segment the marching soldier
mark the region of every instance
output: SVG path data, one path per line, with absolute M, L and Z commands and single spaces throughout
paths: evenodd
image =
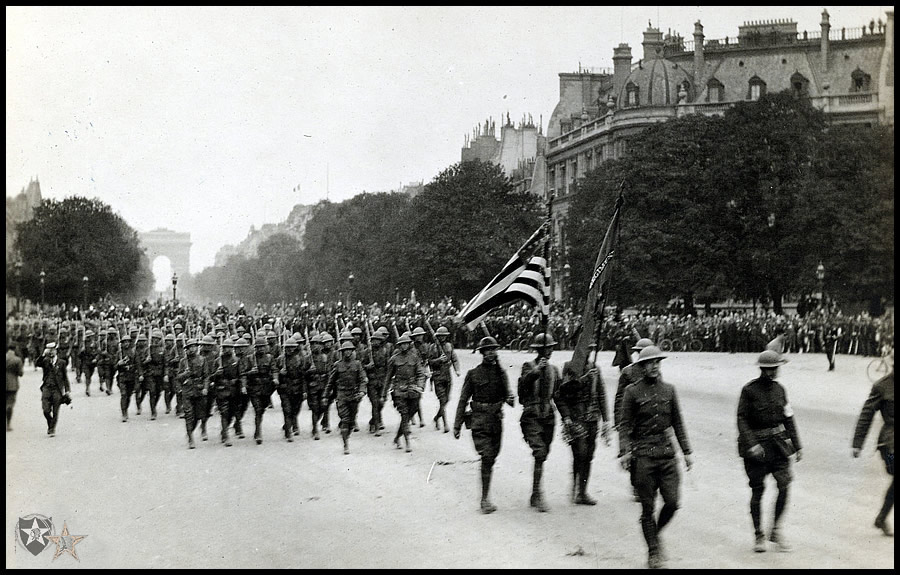
M 892 528 L 886 523 L 887 516 L 894 507 L 894 394 L 893 349 L 885 360 L 889 362 L 890 372 L 874 384 L 866 401 L 863 406 L 856 426 L 852 446 L 852 454 L 854 458 L 859 457 L 867 434 L 877 411 L 881 412 L 883 424 L 878 436 L 877 448 L 880 453 L 885 464 L 886 471 L 891 477 L 891 483 L 885 495 L 882 507 L 875 520 L 874 526 L 882 531 L 885 536 L 893 536 Z
M 269 390 L 273 387 L 272 378 L 273 358 L 267 351 L 268 346 L 264 338 L 257 338 L 255 345 L 255 364 L 248 382 L 248 392 L 255 415 L 255 425 L 254 438 L 257 444 L 262 444 L 262 424 L 264 413 L 269 404 L 270 398 Z
M 105 331 L 96 356 L 97 371 L 101 392 L 105 391 L 107 395 L 111 394 L 113 375 L 115 370 L 114 366 L 116 362 L 114 350 L 118 347 L 118 333 L 111 327 Z
M 235 435 L 240 439 L 246 438 L 242 428 L 242 419 L 246 411 L 250 401 L 248 392 L 249 382 L 254 373 L 253 360 L 250 356 L 251 352 L 249 342 L 242 337 L 235 342 L 234 346 L 235 354 L 238 359 L 238 373 L 240 381 L 240 394 L 237 396 L 234 417 L 234 427 Z
M 320 440 L 318 424 L 324 413 L 323 402 L 324 392 L 330 367 L 328 354 L 324 352 L 321 338 L 323 334 L 318 334 L 310 337 L 311 352 L 312 352 L 310 364 L 307 373 L 307 402 L 311 413 L 312 423 L 312 435 L 315 440 Z
M 135 345 L 135 358 L 137 359 L 139 367 L 139 372 L 136 380 L 134 393 L 135 397 L 136 414 L 141 416 L 142 402 L 147 393 L 150 382 L 146 379 L 145 368 L 147 365 L 147 359 L 149 347 L 149 341 L 144 333 L 139 333 L 135 327 L 132 331 L 138 336 L 134 341 Z
M 309 368 L 308 363 L 299 352 L 299 342 L 292 337 L 284 343 L 285 356 L 283 365 L 280 369 L 278 391 L 280 397 L 284 420 L 283 431 L 288 442 L 293 442 L 293 436 L 299 436 L 298 417 L 301 406 L 304 399 L 304 392 L 306 372 Z
M 444 433 L 448 433 L 450 429 L 447 423 L 446 406 L 448 402 L 452 383 L 451 367 L 459 375 L 459 362 L 453 346 L 447 341 L 450 334 L 446 327 L 440 326 L 435 333 L 438 343 L 431 344 L 428 349 L 428 360 L 432 375 L 432 380 L 434 391 L 439 401 L 439 409 L 433 420 L 435 429 L 439 429 L 439 418 L 443 423 Z
M 151 335 L 151 341 L 147 355 L 143 358 L 144 380 L 144 384 L 149 392 L 149 399 L 151 411 L 151 420 L 157 419 L 157 404 L 164 386 L 163 382 L 166 368 L 165 355 L 162 339 L 162 333 L 158 331 L 154 331 Z
M 422 327 L 415 327 L 410 335 L 413 343 L 413 350 L 418 357 L 423 369 L 427 380 L 431 377 L 431 373 L 428 362 L 428 346 L 424 340 L 426 333 Z M 413 423 L 414 415 L 418 414 L 420 428 L 425 427 L 422 407 L 421 406 L 421 395 L 417 402 L 417 406 L 415 412 L 411 415 L 410 420 L 411 424 Z
M 216 341 L 212 335 L 205 335 L 200 341 L 200 353 L 210 365 L 210 371 L 214 371 L 218 362 L 218 346 Z M 209 393 L 205 399 L 205 405 L 206 411 L 205 416 L 207 420 L 212 417 L 212 413 L 216 398 L 214 393 Z M 204 440 L 207 440 L 204 433 Z
M 121 353 L 116 365 L 117 377 L 117 382 L 120 392 L 120 406 L 122 414 L 122 422 L 128 422 L 128 411 L 131 397 L 135 390 L 135 383 L 140 375 L 140 364 L 131 346 L 132 340 L 129 335 L 125 335 L 120 339 Z
M 50 342 L 44 352 L 36 361 L 36 366 L 43 370 L 41 390 L 42 396 L 41 402 L 44 415 L 48 425 L 47 434 L 54 438 L 59 416 L 59 410 L 62 403 L 71 404 L 70 387 L 66 373 L 67 363 L 56 355 L 56 344 Z
M 272 359 L 272 374 L 269 386 L 267 389 L 267 407 L 272 409 L 273 405 L 272 397 L 276 390 L 279 379 L 279 374 L 283 361 L 282 352 L 281 347 L 278 342 L 278 336 L 270 326 L 265 336 L 268 346 L 268 352 Z
M 601 437 L 609 444 L 609 421 L 606 408 L 606 397 L 604 385 L 599 369 L 595 365 L 577 380 L 570 369 L 570 362 L 565 362 L 563 370 L 563 380 L 554 399 L 564 424 L 564 438 L 568 438 L 573 454 L 573 486 L 572 495 L 574 503 L 584 505 L 594 505 L 598 502 L 587 494 L 587 487 L 596 444 L 598 425 L 602 422 Z
M 359 402 L 365 395 L 367 387 L 367 377 L 360 362 L 353 358 L 355 347 L 352 341 L 345 341 L 341 347 L 342 358 L 332 366 L 324 396 L 336 399 L 340 421 L 339 425 L 343 442 L 345 455 L 349 454 L 349 438 L 356 418 Z
M 541 483 L 544 462 L 548 456 L 554 433 L 555 421 L 553 399 L 561 380 L 559 369 L 548 362 L 556 343 L 549 334 L 537 334 L 530 347 L 536 350 L 538 355 L 535 360 L 523 364 L 518 383 L 519 402 L 523 405 L 523 412 L 520 423 L 524 438 L 531 448 L 534 459 L 533 478 L 533 489 L 529 505 L 544 513 L 549 510 L 543 498 Z
M 206 427 L 206 398 L 209 392 L 209 379 L 210 373 L 208 363 L 205 357 L 197 353 L 199 343 L 196 339 L 192 338 L 185 343 L 186 357 L 182 363 L 179 378 L 181 382 L 189 449 L 195 449 L 193 433 L 197 425 L 197 419 L 201 420 L 201 436 L 203 440 L 207 440 Z
M 752 492 L 750 504 L 750 510 L 755 532 L 755 552 L 766 552 L 765 539 L 761 524 L 761 503 L 765 487 L 764 480 L 769 473 L 775 478 L 778 490 L 773 524 L 769 539 L 783 552 L 792 550 L 779 530 L 780 521 L 786 507 L 791 480 L 790 455 L 796 454 L 796 461 L 801 461 L 801 448 L 791 407 L 787 400 L 785 388 L 774 379 L 780 366 L 788 362 L 777 352 L 767 349 L 759 355 L 757 363 L 761 373 L 760 377 L 746 384 L 742 390 L 737 410 L 738 442 L 739 455 L 744 459 L 745 469 Z
M 648 567 L 653 568 L 662 568 L 665 555 L 658 534 L 673 517 L 679 506 L 679 489 L 680 479 L 674 450 L 668 429 L 672 428 L 683 453 L 687 470 L 691 469 L 693 461 L 674 386 L 663 382 L 660 376 L 660 363 L 665 357 L 657 346 L 648 346 L 641 351 L 638 359 L 633 363 L 641 369 L 641 378 L 626 388 L 623 397 L 619 436 L 620 444 L 619 456 L 623 470 L 635 465 L 634 477 L 642 506 L 641 524 L 645 540 L 648 546 Z M 664 505 L 657 520 L 654 513 L 657 491 L 662 494 Z
M 406 446 L 406 452 L 412 452 L 409 440 L 409 421 L 418 408 L 419 399 L 424 391 L 425 379 L 424 367 L 418 355 L 411 349 L 412 341 L 408 334 L 404 333 L 397 341 L 398 351 L 389 359 L 382 399 L 386 401 L 388 393 L 392 392 L 392 396 L 395 408 L 400 412 L 401 422 L 393 442 L 400 449 L 400 437 L 403 436 Z
M 481 481 L 482 493 L 480 507 L 482 513 L 488 514 L 495 512 L 497 508 L 489 501 L 489 492 L 493 466 L 501 446 L 502 433 L 503 403 L 514 406 L 514 397 L 510 391 L 507 374 L 497 361 L 497 350 L 500 346 L 493 337 L 484 337 L 479 343 L 476 349 L 482 353 L 482 363 L 466 373 L 457 408 L 453 431 L 454 438 L 459 439 L 463 422 L 472 430 L 472 437 L 476 450 L 481 457 Z M 471 398 L 471 412 L 466 411 Z
M 84 331 L 84 341 L 79 353 L 79 365 L 85 378 L 86 391 L 86 395 L 90 397 L 90 385 L 95 369 L 97 361 L 98 346 L 94 338 L 96 334 L 91 330 Z M 101 392 L 104 390 L 101 384 Z
M 179 359 L 178 352 L 176 347 L 174 334 L 167 334 L 164 338 L 164 346 L 163 353 L 165 369 L 165 373 L 163 379 L 163 385 L 165 412 L 168 415 L 171 411 L 171 404 L 173 397 L 176 397 L 176 415 L 181 415 L 181 407 L 180 398 L 177 398 L 175 392 L 175 382 L 177 374 Z
M 331 367 L 339 358 L 339 354 L 333 349 L 334 339 L 329 332 L 323 332 L 320 336 L 320 340 L 322 348 L 320 354 L 319 361 L 316 362 L 316 370 L 319 375 L 319 381 L 323 395 Z M 327 434 L 331 433 L 329 414 L 332 400 L 326 396 L 324 407 L 321 403 L 318 407 L 321 413 L 322 430 Z
M 222 353 L 219 364 L 213 374 L 216 401 L 221 420 L 221 441 L 227 448 L 233 445 L 228 433 L 228 429 L 231 425 L 239 406 L 241 391 L 239 360 L 234 354 L 234 341 L 226 337 L 222 344 Z
M 390 356 L 387 348 L 384 344 L 385 335 L 377 331 L 371 337 L 371 361 L 365 366 L 368 381 L 367 392 L 372 408 L 372 416 L 369 422 L 369 432 L 379 436 L 384 428 L 382 414 L 384 403 L 382 398 L 387 371 L 387 367 Z
M 614 426 L 618 431 L 621 418 L 621 410 L 622 400 L 626 388 L 630 385 L 640 380 L 643 372 L 641 368 L 630 361 L 629 357 L 629 364 L 621 370 L 614 402 L 613 413 Z M 641 350 L 649 346 L 655 345 L 651 339 L 647 338 L 640 338 L 630 351 L 640 353 Z M 639 503 L 640 499 L 635 482 L 634 471 L 634 466 L 630 466 L 628 470 L 632 487 L 634 501 Z

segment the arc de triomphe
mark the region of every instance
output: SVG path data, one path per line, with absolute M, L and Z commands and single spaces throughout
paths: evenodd
M 190 273 L 190 250 L 191 244 L 190 233 L 181 233 L 163 228 L 159 228 L 148 232 L 139 233 L 140 242 L 146 250 L 146 254 L 151 265 L 158 256 L 165 256 L 170 260 L 173 272 L 177 273 L 179 277 L 187 277 Z

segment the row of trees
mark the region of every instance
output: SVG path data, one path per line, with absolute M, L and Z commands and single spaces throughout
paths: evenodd
M 676 295 L 687 301 L 720 301 L 728 297 L 771 301 L 779 314 L 784 296 L 809 294 L 817 289 L 815 270 L 820 260 L 828 270 L 827 293 L 842 302 L 893 300 L 894 262 L 893 204 L 894 162 L 893 128 L 832 124 L 807 101 L 776 93 L 754 103 L 740 103 L 721 117 L 692 116 L 658 125 L 629 140 L 629 156 L 606 164 L 578 183 L 569 214 L 569 258 L 574 286 L 586 285 L 598 244 L 613 209 L 618 185 L 625 180 L 626 196 L 612 298 L 624 304 L 663 302 Z
M 153 279 L 148 260 L 140 244 L 137 232 L 107 205 L 98 200 L 74 196 L 63 200 L 44 199 L 35 209 L 32 219 L 17 224 L 14 251 L 17 257 L 12 261 L 7 261 L 6 278 L 8 290 L 36 302 L 43 300 L 48 304 L 94 302 L 108 295 L 120 299 L 142 299 L 152 288 Z
M 437 175 L 415 199 L 400 193 L 361 194 L 341 203 L 320 202 L 306 226 L 304 250 L 295 238 L 280 233 L 260 244 L 256 258 L 234 256 L 222 267 L 207 268 L 192 280 L 192 289 L 210 299 L 224 301 L 233 294 L 240 300 L 269 303 L 296 300 L 307 292 L 311 300 L 336 299 L 340 293 L 346 298 L 351 287 L 348 277 L 353 274 L 352 298 L 365 301 L 393 301 L 396 290 L 408 295 L 413 289 L 424 298 L 471 297 L 489 281 L 526 237 L 540 225 L 543 209 L 537 197 L 526 193 L 515 193 L 511 183 L 499 167 L 489 163 L 467 162 L 454 165 Z

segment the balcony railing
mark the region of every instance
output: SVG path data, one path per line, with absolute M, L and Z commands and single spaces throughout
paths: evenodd
M 763 34 L 740 37 L 727 37 L 719 39 L 708 39 L 704 41 L 704 51 L 714 51 L 756 48 L 812 42 L 818 43 L 821 39 L 821 31 L 810 32 L 804 31 L 795 35 L 779 34 L 775 35 Z M 884 38 L 884 26 L 870 28 L 862 27 L 831 29 L 829 35 L 829 41 L 846 41 L 877 37 Z M 695 41 L 684 41 L 677 44 L 671 44 L 664 47 L 667 55 L 689 53 L 695 51 Z

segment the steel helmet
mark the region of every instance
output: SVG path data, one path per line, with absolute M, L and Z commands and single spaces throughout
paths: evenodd
M 415 327 L 411 335 L 413 337 L 426 335 L 426 334 L 425 330 L 421 327 Z
M 346 351 L 348 350 L 353 351 L 356 349 L 355 348 L 354 344 L 350 341 L 344 341 L 340 347 L 340 351 Z
M 533 343 L 531 343 L 529 347 L 534 348 L 545 348 L 554 346 L 557 342 L 554 340 L 550 334 L 542 333 L 535 336 Z
M 766 350 L 759 355 L 757 361 L 757 366 L 765 368 L 771 368 L 778 367 L 788 362 L 788 360 L 782 357 L 782 355 L 776 351 L 772 350 Z
M 662 360 L 668 356 L 662 354 L 661 350 L 657 347 L 652 345 L 644 348 L 640 351 L 639 357 L 634 363 L 638 363 L 657 360 Z
M 655 345 L 653 341 L 649 338 L 640 338 L 636 343 L 631 349 L 632 351 L 636 351 L 638 352 L 647 347 Z
M 436 331 L 436 335 L 440 336 L 442 335 L 449 336 L 450 334 L 449 330 L 444 326 L 440 326 Z
M 488 336 L 481 339 L 476 349 L 480 351 L 480 350 L 485 349 L 495 349 L 500 347 L 495 338 Z

